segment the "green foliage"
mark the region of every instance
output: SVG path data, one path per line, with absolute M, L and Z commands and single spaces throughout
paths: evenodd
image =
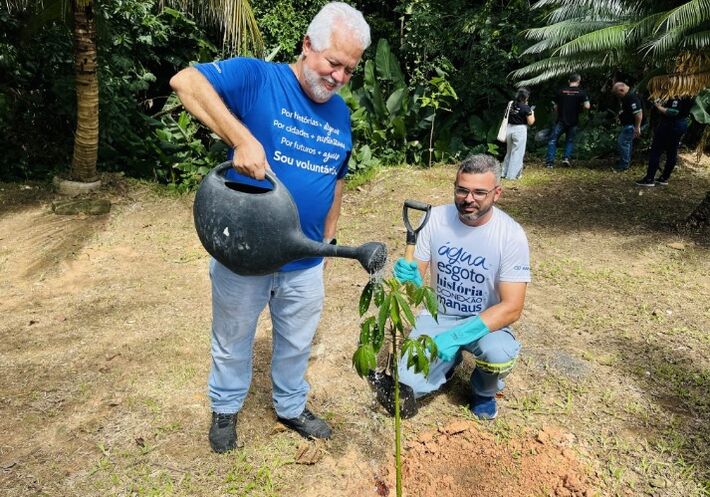
M 302 39 L 312 18 L 327 0 L 279 0 L 273 1 L 253 0 L 252 5 L 255 15 L 258 19 L 259 27 L 263 34 L 265 44 L 269 51 L 278 48 L 278 54 L 274 60 L 291 63 L 300 52 Z
M 63 131 L 72 128 L 74 121 L 73 113 L 75 96 L 73 88 L 72 45 L 70 34 L 61 24 L 53 23 L 47 25 L 39 32 L 30 32 L 27 27 L 32 17 L 24 12 L 12 16 L 4 9 L 0 9 L 0 94 L 0 162 L 0 178 L 7 179 L 20 178 L 24 179 L 47 174 L 55 169 L 56 164 L 66 162 L 72 151 L 72 135 Z
M 396 343 L 401 341 L 400 354 L 393 350 L 395 358 L 406 357 L 409 365 L 417 372 L 428 374 L 430 361 L 436 357 L 437 351 L 436 346 L 429 336 L 423 335 L 415 339 L 411 339 L 405 336 L 415 324 L 415 317 L 412 309 L 423 305 L 436 319 L 438 306 L 435 294 L 430 287 L 417 287 L 411 283 L 402 284 L 395 277 L 382 281 L 370 280 L 363 290 L 358 305 L 360 316 L 365 316 L 374 301 L 377 311 L 364 319 L 361 325 L 358 347 L 353 356 L 353 364 L 359 376 L 364 377 L 375 368 L 377 355 L 385 342 L 385 333 L 389 332 L 392 344 L 396 347 Z
M 194 22 L 179 11 L 168 8 L 159 10 L 153 0 L 111 0 L 103 5 L 104 28 L 99 41 L 99 76 L 101 97 L 100 116 L 100 161 L 105 168 L 120 169 L 137 176 L 152 176 L 161 180 L 173 178 L 173 172 L 160 169 L 166 166 L 164 157 L 153 154 L 162 146 L 152 127 L 159 124 L 147 117 L 162 110 L 164 104 L 169 108 L 174 105 L 167 100 L 171 92 L 167 82 L 172 75 L 195 59 L 208 60 L 217 54 L 217 48 L 209 42 Z M 165 126 L 174 126 L 172 122 L 166 121 Z M 167 129 L 168 134 L 175 130 Z
M 710 89 L 706 89 L 697 96 L 694 104 L 691 110 L 692 114 L 696 121 L 702 124 L 710 124 Z
M 159 121 L 153 120 L 155 140 L 152 142 L 158 163 L 155 169 L 155 174 L 157 179 L 168 184 L 171 189 L 180 192 L 186 192 L 196 188 L 204 176 L 226 156 L 226 146 L 214 134 L 205 139 L 200 136 L 206 131 L 193 117 L 184 110 L 179 112 L 176 118 L 174 114 L 180 108 L 177 97 L 173 96 L 165 106 L 171 106 L 172 111 L 161 115 Z M 204 143 L 211 143 L 209 150 Z
M 375 58 L 365 61 L 363 75 L 341 90 L 341 95 L 352 110 L 352 125 L 356 143 L 364 144 L 355 148 L 351 158 L 350 169 L 354 172 L 361 172 L 380 163 L 393 164 L 407 162 L 421 164 L 423 148 L 422 141 L 432 127 L 436 111 L 447 107 L 458 96 L 447 80 L 446 68 L 437 68 L 437 74 L 424 84 L 412 88 L 408 85 L 400 65 L 387 40 L 382 39 L 378 42 Z

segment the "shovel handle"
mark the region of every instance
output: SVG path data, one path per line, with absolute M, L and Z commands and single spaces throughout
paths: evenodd
M 432 205 L 413 200 L 405 200 L 403 207 L 403 220 L 407 231 L 406 246 L 404 257 L 406 261 L 410 262 L 414 260 L 414 253 L 417 235 L 420 230 L 424 227 L 430 216 Z M 409 213 L 408 209 L 412 209 L 421 211 L 425 213 L 418 227 L 414 228 L 409 219 Z
M 410 262 L 414 260 L 414 258 L 415 244 L 407 244 L 406 246 L 405 253 L 404 257 L 407 262 Z

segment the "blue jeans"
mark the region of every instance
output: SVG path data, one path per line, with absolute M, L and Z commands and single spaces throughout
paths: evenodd
M 324 296 L 323 277 L 323 265 L 299 271 L 279 272 L 262 276 L 241 276 L 234 273 L 213 259 L 210 263 L 210 274 L 212 285 L 212 308 L 213 316 L 211 349 L 212 365 L 208 385 L 208 390 L 213 411 L 220 413 L 235 413 L 241 409 L 251 383 L 253 348 L 257 322 L 261 312 L 268 303 L 273 327 L 272 340 L 271 377 L 273 388 L 272 397 L 277 416 L 285 418 L 299 417 L 305 407 L 309 386 L 305 379 L 311 345 L 320 317 Z
M 619 158 L 615 166 L 615 170 L 622 171 L 626 170 L 629 168 L 633 151 L 634 129 L 634 125 L 623 125 L 618 137 L 618 142 L 617 140 Z
M 470 385 L 472 393 L 482 396 L 493 396 L 505 386 L 503 379 L 509 374 L 520 351 L 520 346 L 508 328 L 504 328 L 488 334 L 476 341 L 461 348 L 474 355 L 476 366 L 470 378 Z M 407 368 L 407 361 L 405 356 L 400 362 L 398 368 L 400 382 L 413 388 L 416 398 L 437 391 L 450 378 L 450 373 L 461 361 L 461 351 L 458 355 L 453 361 L 444 361 L 438 358 L 431 363 L 428 377 Z M 414 338 L 423 334 L 433 337 L 448 330 L 460 323 L 462 318 L 457 316 L 450 316 L 439 314 L 437 323 L 429 314 L 422 314 L 417 318 L 416 325 L 409 337 Z
M 546 164 L 553 164 L 556 156 L 557 142 L 558 138 L 564 133 L 566 138 L 564 154 L 564 159 L 570 159 L 574 148 L 574 138 L 575 140 L 577 125 L 570 126 L 558 121 L 551 131 L 548 141 L 546 160 Z
M 679 119 L 674 121 L 664 121 L 659 124 L 654 131 L 649 158 L 649 162 L 646 175 L 646 179 L 653 180 L 660 164 L 660 158 L 663 153 L 667 154 L 665 167 L 661 175 L 662 179 L 669 179 L 674 169 L 677 162 L 677 156 L 681 138 L 687 130 L 688 126 L 688 119 Z

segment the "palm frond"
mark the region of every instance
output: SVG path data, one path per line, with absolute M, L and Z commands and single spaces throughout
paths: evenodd
M 560 67 L 572 67 L 577 65 L 578 69 L 590 67 L 612 67 L 618 64 L 618 56 L 612 52 L 601 54 L 584 54 L 584 56 L 556 57 L 551 57 L 537 61 L 511 72 L 509 76 L 516 80 L 534 74 L 542 73 Z
M 669 31 L 679 29 L 683 31 L 687 31 L 706 23 L 710 20 L 710 0 L 693 0 L 667 12 L 657 27 L 657 31 Z
M 556 49 L 552 55 L 568 56 L 583 52 L 599 52 L 611 50 L 622 50 L 626 49 L 626 41 L 630 27 L 628 24 L 620 24 L 611 26 L 588 33 L 574 39 Z
M 661 12 L 655 13 L 646 16 L 637 21 L 631 29 L 629 35 L 628 42 L 638 44 L 642 43 L 646 40 L 653 37 L 657 27 L 665 14 L 665 12 Z
M 606 67 L 608 64 L 593 60 L 580 61 L 572 59 L 567 59 L 557 58 L 556 63 L 541 71 L 535 76 L 531 78 L 521 80 L 516 83 L 516 86 L 533 86 L 577 72 L 592 69 Z M 513 77 L 517 71 L 511 74 Z
M 686 35 L 683 40 L 681 45 L 684 49 L 707 50 L 710 45 L 710 30 L 702 31 Z
M 598 30 L 609 26 L 611 24 L 606 21 L 598 21 L 581 24 L 575 21 L 562 21 L 566 26 L 554 36 L 543 36 L 540 41 L 527 48 L 521 55 L 525 55 L 544 52 L 544 51 L 557 48 L 565 43 L 591 31 Z
M 664 32 L 661 36 L 647 41 L 639 46 L 639 51 L 644 54 L 645 57 L 652 56 L 657 59 L 664 54 L 681 46 L 683 38 L 683 33 L 679 31 L 675 30 L 674 31 Z
M 546 18 L 549 22 L 554 23 L 569 19 L 587 19 L 591 20 L 602 19 L 628 19 L 636 14 L 635 9 L 630 8 L 623 3 L 618 1 L 606 2 L 601 1 L 588 4 L 585 2 L 575 2 L 559 7 L 550 13 Z
M 535 40 L 544 40 L 553 38 L 563 40 L 570 40 L 594 30 L 600 29 L 606 26 L 615 24 L 615 21 L 609 20 L 600 20 L 592 22 L 583 22 L 579 19 L 572 19 L 538 28 L 531 28 L 522 32 L 527 38 Z
M 233 53 L 246 54 L 250 52 L 257 56 L 262 56 L 264 52 L 264 42 L 256 20 L 249 0 L 208 0 L 201 2 L 190 0 L 166 0 L 169 4 L 177 7 L 184 11 L 191 10 L 204 20 L 218 27 L 223 30 L 223 42 L 225 46 L 230 48 Z

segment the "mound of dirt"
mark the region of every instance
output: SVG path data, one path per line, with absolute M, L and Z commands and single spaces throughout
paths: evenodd
M 403 493 L 409 497 L 427 496 L 448 497 L 490 497 L 494 496 L 527 497 L 534 495 L 557 497 L 590 497 L 593 493 L 587 484 L 584 471 L 573 450 L 574 436 L 554 428 L 545 428 L 534 435 L 524 439 L 496 440 L 495 436 L 479 430 L 473 421 L 459 420 L 440 428 L 435 432 L 426 432 L 409 442 L 403 456 Z M 385 478 L 376 478 L 374 495 L 394 495 L 394 467 L 390 466 Z

